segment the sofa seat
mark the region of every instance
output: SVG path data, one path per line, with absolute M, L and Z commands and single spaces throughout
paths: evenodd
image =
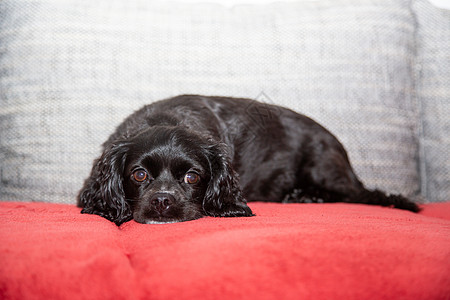
M 299 204 L 249 203 L 256 216 L 248 218 L 217 218 L 207 217 L 190 222 L 156 225 L 146 225 L 130 221 L 119 227 L 99 216 L 80 214 L 80 209 L 73 205 L 41 203 L 2 202 L 0 208 L 0 299 L 316 299 L 448 299 L 450 292 L 450 203 L 425 204 L 419 214 L 390 208 L 353 204 Z

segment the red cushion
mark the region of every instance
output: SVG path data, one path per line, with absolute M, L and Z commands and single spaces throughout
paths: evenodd
M 400 210 L 373 206 L 342 204 L 295 204 L 251 203 L 251 207 L 257 216 L 249 218 L 207 218 L 181 223 L 158 225 L 144 225 L 131 221 L 118 228 L 113 223 L 94 215 L 82 215 L 75 206 L 39 203 L 0 203 L 0 299 L 328 299 L 448 299 L 450 292 L 450 203 L 424 205 L 424 212 L 416 214 Z

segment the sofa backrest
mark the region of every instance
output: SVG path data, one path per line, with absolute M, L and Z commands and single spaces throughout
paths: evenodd
M 239 5 L 228 7 L 215 4 L 189 4 L 173 2 L 136 0 L 95 1 L 61 0 L 2 0 L 0 8 L 0 200 L 75 203 L 76 195 L 101 149 L 100 145 L 129 113 L 153 101 L 183 93 L 247 97 L 285 106 L 312 117 L 330 129 L 344 143 L 357 174 L 367 186 L 414 197 L 422 195 L 429 201 L 447 201 L 450 183 L 449 136 L 449 72 L 450 13 L 432 6 L 424 0 L 345 0 L 255 5 Z
M 416 77 L 415 84 L 420 122 L 419 133 L 420 152 L 421 188 L 422 194 L 432 201 L 450 201 L 450 195 L 450 10 L 438 9 L 432 6 L 427 1 L 415 1 L 412 6 L 416 19 Z

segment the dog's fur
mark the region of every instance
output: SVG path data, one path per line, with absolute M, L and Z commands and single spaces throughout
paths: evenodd
M 388 195 L 378 190 L 372 191 L 366 190 L 353 171 L 344 148 L 330 132 L 309 118 L 282 107 L 270 105 L 247 99 L 185 95 L 153 103 L 144 107 L 127 118 L 104 144 L 104 152 L 95 162 L 91 173 L 79 195 L 79 206 L 83 207 L 82 213 L 97 214 L 119 225 L 132 219 L 142 223 L 163 223 L 193 220 L 205 215 L 227 217 L 252 216 L 252 210 L 247 206 L 246 201 L 298 202 L 340 202 L 374 204 L 399 208 L 416 212 L 420 209 L 416 204 L 399 195 Z

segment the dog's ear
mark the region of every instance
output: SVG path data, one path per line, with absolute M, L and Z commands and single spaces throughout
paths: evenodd
M 82 213 L 97 214 L 119 225 L 132 219 L 132 212 L 129 204 L 125 199 L 125 195 L 123 185 L 123 174 L 125 166 L 126 156 L 128 149 L 128 145 L 124 143 L 116 143 L 106 148 L 100 158 L 94 162 L 94 165 L 90 176 L 86 181 L 82 189 L 79 194 L 78 201 L 78 205 L 83 208 Z
M 237 174 L 232 167 L 224 144 L 213 144 L 206 149 L 210 167 L 210 178 L 204 198 L 203 203 L 203 209 L 206 215 L 217 217 L 230 217 L 253 216 L 251 209 L 247 205 L 240 188 Z

